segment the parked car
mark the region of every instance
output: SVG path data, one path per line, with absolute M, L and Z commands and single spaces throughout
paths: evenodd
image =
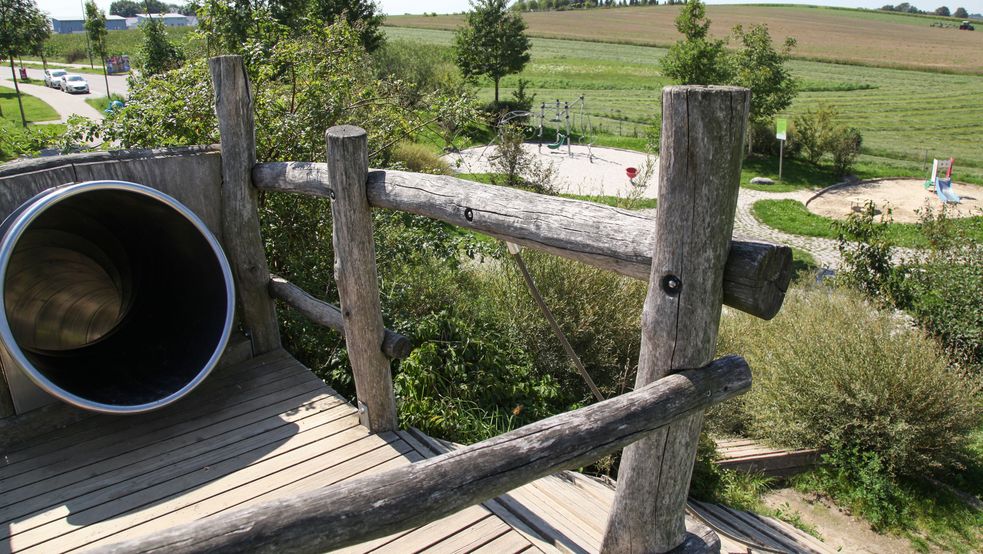
M 69 93 L 74 93 L 78 92 L 83 93 L 89 93 L 89 85 L 85 79 L 81 75 L 75 74 L 68 74 L 63 79 L 61 86 L 62 90 Z
M 53 88 L 61 88 L 61 83 L 67 74 L 67 71 L 60 69 L 48 69 L 44 71 L 44 78 L 45 86 Z

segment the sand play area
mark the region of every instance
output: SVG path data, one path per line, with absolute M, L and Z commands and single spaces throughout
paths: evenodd
M 937 210 L 943 205 L 935 192 L 924 188 L 924 180 L 912 179 L 882 179 L 861 182 L 855 185 L 832 189 L 811 200 L 807 205 L 809 210 L 816 214 L 838 219 L 844 219 L 851 213 L 860 210 L 867 200 L 873 201 L 878 210 L 886 212 L 887 208 L 891 209 L 894 223 L 915 223 L 919 221 L 917 210 L 924 210 L 928 205 Z M 949 204 L 951 217 L 967 217 L 983 215 L 983 187 L 953 182 L 952 189 L 961 199 L 960 204 Z
M 568 155 L 565 146 L 558 150 L 551 150 L 546 147 L 527 143 L 523 148 L 543 164 L 553 164 L 557 174 L 554 185 L 563 193 L 593 196 L 597 195 L 626 197 L 634 192 L 645 198 L 655 198 L 657 189 L 657 157 L 652 157 L 649 161 L 644 153 L 620 149 L 593 147 L 589 151 L 587 146 L 573 144 L 570 148 L 572 156 Z M 497 146 L 480 146 L 447 155 L 443 157 L 457 173 L 486 173 L 492 171 L 490 159 L 495 158 L 497 151 Z M 628 166 L 642 170 L 648 162 L 656 166 L 647 182 L 648 186 L 640 187 L 632 184 L 626 173 Z

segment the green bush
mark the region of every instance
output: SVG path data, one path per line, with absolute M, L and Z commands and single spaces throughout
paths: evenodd
M 794 138 L 804 160 L 817 165 L 828 154 L 832 159 L 832 166 L 839 176 L 848 173 L 860 152 L 862 144 L 862 136 L 858 130 L 838 122 L 839 114 L 835 107 L 824 104 L 820 104 L 816 111 L 808 111 L 795 117 L 793 121 Z
M 913 475 L 957 464 L 968 433 L 982 422 L 980 379 L 949 368 L 941 349 L 930 339 L 892 314 L 878 310 L 855 293 L 844 290 L 791 290 L 781 313 L 769 323 L 732 311 L 722 320 L 718 354 L 736 353 L 745 356 L 754 371 L 755 384 L 750 393 L 714 411 L 715 429 L 740 432 L 784 446 L 835 448 L 875 454 L 887 475 Z
M 401 164 L 409 171 L 421 173 L 442 174 L 450 174 L 450 166 L 425 145 L 405 141 L 400 143 L 394 148 L 392 159 L 394 163 Z
M 878 302 L 910 313 L 923 328 L 940 340 L 948 352 L 952 362 L 969 368 L 976 373 L 983 375 L 983 312 L 978 305 L 983 293 L 983 244 L 979 237 L 980 218 L 951 219 L 945 207 L 937 210 L 928 205 L 923 209 L 918 230 L 927 250 L 913 255 L 901 263 L 894 263 L 894 254 L 885 236 L 891 225 L 885 220 L 875 223 L 873 206 L 868 203 L 863 210 L 837 225 L 839 233 L 839 247 L 845 264 L 838 278 Z

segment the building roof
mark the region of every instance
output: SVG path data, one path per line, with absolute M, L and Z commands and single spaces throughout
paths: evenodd
M 179 13 L 166 13 L 162 14 L 158 13 L 151 14 L 143 13 L 139 13 L 135 15 L 139 18 L 146 18 L 150 17 L 165 18 L 185 18 L 189 17 Z
M 121 16 L 115 15 L 107 15 L 106 18 L 108 20 L 126 20 L 126 18 Z

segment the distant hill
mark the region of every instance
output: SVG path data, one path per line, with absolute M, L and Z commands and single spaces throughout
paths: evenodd
M 793 54 L 798 58 L 883 67 L 891 67 L 953 73 L 983 74 L 983 31 L 970 32 L 931 26 L 939 22 L 954 23 L 956 19 L 925 15 L 915 15 L 869 10 L 782 5 L 707 5 L 713 35 L 727 37 L 735 25 L 767 24 L 776 43 L 786 36 L 795 37 L 799 43 Z M 658 6 L 523 13 L 532 36 L 657 46 L 667 46 L 680 39 L 673 22 L 681 6 Z M 389 16 L 385 24 L 393 26 L 453 30 L 463 23 L 463 15 L 420 16 Z

